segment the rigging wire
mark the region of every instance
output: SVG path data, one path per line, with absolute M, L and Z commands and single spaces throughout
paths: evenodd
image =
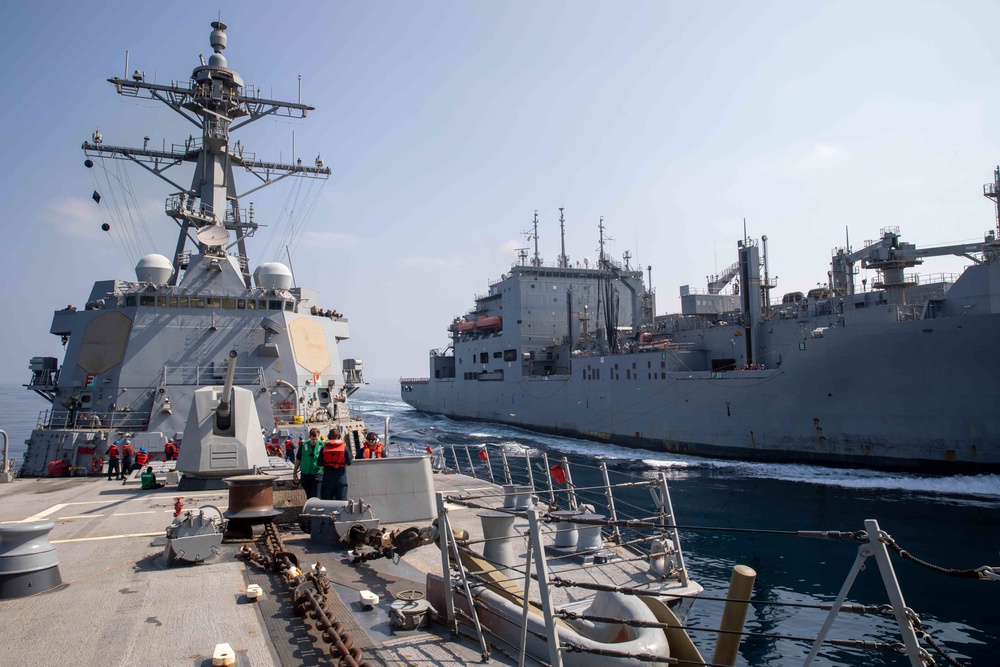
M 100 212 L 102 224 L 108 224 L 109 228 L 108 234 L 120 254 L 121 258 L 128 264 L 130 259 L 122 237 L 122 233 L 120 227 L 116 224 L 110 224 L 116 222 L 107 209 L 107 204 L 101 206 L 100 202 L 96 202 Z M 99 192 L 102 188 L 96 172 L 91 168 L 91 174 L 93 179 L 95 192 Z
M 150 226 L 145 219 L 137 197 L 135 188 L 132 181 L 129 169 L 122 169 L 125 182 L 128 188 L 128 191 L 135 206 L 140 225 L 149 243 L 150 248 L 155 252 L 156 246 L 150 230 Z
M 121 230 L 121 234 L 124 244 L 127 249 L 127 253 L 130 264 L 134 265 L 137 261 L 138 253 L 128 225 L 125 222 L 117 202 L 116 190 L 111 181 L 109 171 L 106 166 L 104 158 L 101 158 L 101 165 L 107 186 L 106 195 L 113 205 L 108 207 L 109 212 L 117 227 Z

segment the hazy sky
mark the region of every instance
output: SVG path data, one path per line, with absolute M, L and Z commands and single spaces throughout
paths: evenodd
M 52 311 L 71 303 L 82 307 L 95 279 L 132 279 L 136 252 L 172 254 L 176 227 L 162 212 L 167 187 L 135 166 L 126 175 L 85 169 L 80 145 L 98 126 L 109 144 L 158 146 L 183 141 L 195 128 L 161 105 L 119 97 L 105 79 L 124 73 L 124 55 L 152 81 L 187 80 L 200 54 L 210 55 L 209 24 L 219 13 L 229 26 L 228 64 L 267 96 L 295 100 L 301 73 L 302 100 L 317 107 L 305 121 L 261 120 L 233 136 L 263 159 L 291 161 L 294 132 L 295 154 L 310 163 L 319 151 L 334 174 L 324 186 L 285 181 L 251 197 L 261 229 L 250 245 L 252 263 L 284 258 L 285 231 L 305 228 L 289 241 L 297 283 L 321 290 L 323 304 L 349 316 L 353 338 L 341 345 L 341 356 L 364 358 L 369 378 L 427 375 L 427 349 L 446 345 L 446 326 L 514 262 L 536 208 L 540 214 L 541 255 L 551 263 L 559 253 L 558 206 L 567 209 L 567 252 L 573 262 L 596 257 L 598 217 L 604 216 L 616 258 L 628 249 L 641 266 L 650 265 L 660 313 L 679 309 L 678 285 L 705 286 L 705 276 L 734 263 L 745 217 L 750 237 L 769 236 L 771 273 L 779 277 L 778 295 L 825 283 L 831 249 L 843 243 L 847 226 L 855 248 L 887 226 L 901 226 L 904 239 L 924 246 L 978 239 L 995 224 L 991 204 L 980 194 L 1000 157 L 1000 85 L 997 81 L 1000 4 L 993 2 L 554 2 L 218 2 L 213 3 L 9 2 L 1 8 L 0 82 L 6 168 L 0 214 L 5 235 L 2 253 L 3 381 L 26 383 L 29 356 L 63 354 L 57 338 L 48 334 Z M 144 230 L 126 245 L 107 196 L 99 207 L 89 197 L 95 186 L 107 195 L 109 175 L 133 187 Z M 962 261 L 930 260 L 925 273 L 958 270 Z M 111 235 L 99 230 L 104 221 L 116 224 Z

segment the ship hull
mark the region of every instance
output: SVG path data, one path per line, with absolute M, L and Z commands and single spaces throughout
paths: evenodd
M 412 408 L 460 419 L 487 420 L 545 432 L 607 441 L 618 445 L 712 457 L 945 473 L 1000 470 L 999 362 L 993 352 L 1000 315 L 991 315 L 828 329 L 823 337 L 802 341 L 793 325 L 771 324 L 765 342 L 777 361 L 774 369 L 720 372 L 682 370 L 678 353 L 658 351 L 573 359 L 569 374 L 525 377 L 511 368 L 499 382 L 458 379 L 403 380 L 401 396 Z

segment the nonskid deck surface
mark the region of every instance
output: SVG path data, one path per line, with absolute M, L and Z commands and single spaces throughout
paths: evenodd
M 52 479 L 22 480 L 0 487 L 4 523 L 49 519 L 56 524 L 49 536 L 58 551 L 63 586 L 50 593 L 0 602 L 0 624 L 6 631 L 5 665 L 38 665 L 67 660 L 83 665 L 209 665 L 216 643 L 231 644 L 243 664 L 274 665 L 275 657 L 257 609 L 242 598 L 246 587 L 245 564 L 233 558 L 230 546 L 201 566 L 167 567 L 162 558 L 164 532 L 172 517 L 176 487 L 142 492 L 137 482 L 122 483 L 102 479 Z M 208 503 L 226 510 L 226 492 L 183 493 L 188 510 Z

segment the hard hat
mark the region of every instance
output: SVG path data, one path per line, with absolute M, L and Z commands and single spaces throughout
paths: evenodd
M 118 445 L 121 443 L 117 440 L 112 444 L 117 445 Z
M 145 453 L 147 453 L 146 449 L 143 447 L 141 447 L 140 450 L 140 452 Z
M 131 440 L 127 438 L 126 437 L 125 444 L 131 444 Z

